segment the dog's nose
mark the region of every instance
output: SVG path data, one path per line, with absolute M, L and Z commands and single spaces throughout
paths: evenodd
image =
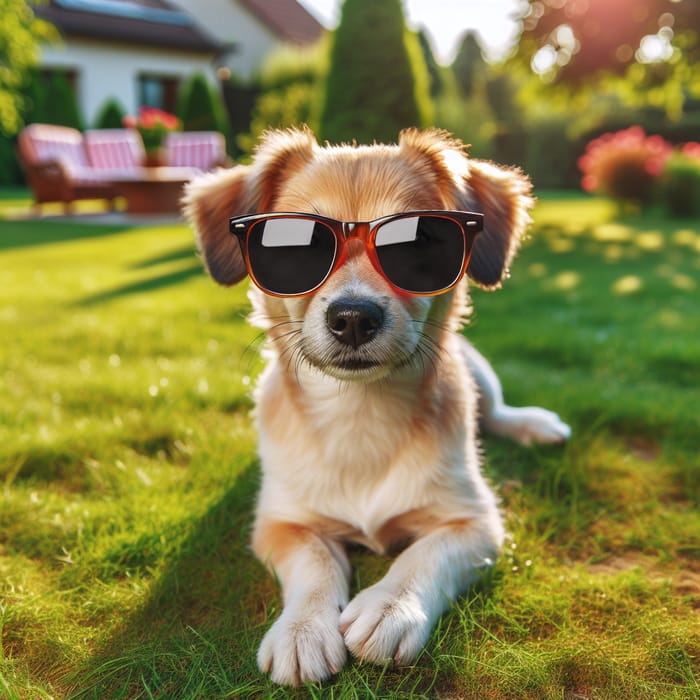
M 328 328 L 338 341 L 351 346 L 355 348 L 372 340 L 383 323 L 384 316 L 381 307 L 370 301 L 364 300 L 345 300 L 329 304 L 326 317 Z

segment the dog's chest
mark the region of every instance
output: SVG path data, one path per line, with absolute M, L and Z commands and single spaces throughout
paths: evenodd
M 348 536 L 381 551 L 384 545 L 377 539 L 379 531 L 388 520 L 408 511 L 426 507 L 439 498 L 435 484 L 442 481 L 445 491 L 456 485 L 447 477 L 456 470 L 464 470 L 464 421 L 459 421 L 460 429 L 420 419 L 427 411 L 416 391 L 401 385 L 343 386 L 321 379 L 304 384 L 305 394 L 292 396 L 278 384 L 270 373 L 261 383 L 258 399 L 259 448 L 264 475 L 260 506 L 285 518 L 306 521 L 319 517 L 346 523 L 351 527 Z

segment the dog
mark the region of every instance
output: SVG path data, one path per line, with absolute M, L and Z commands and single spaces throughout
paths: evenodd
M 280 685 L 323 681 L 342 669 L 349 651 L 361 661 L 406 664 L 417 658 L 442 612 L 495 560 L 505 534 L 497 499 L 481 474 L 478 426 L 524 443 L 557 443 L 568 439 L 571 430 L 555 413 L 536 407 L 506 406 L 499 381 L 487 361 L 458 333 L 470 310 L 467 278 L 486 289 L 499 288 L 530 221 L 531 183 L 521 171 L 470 159 L 462 142 L 439 130 L 404 130 L 396 145 L 319 145 L 308 128 L 272 131 L 264 135 L 251 163 L 203 175 L 189 183 L 182 201 L 206 268 L 217 283 L 232 286 L 251 274 L 252 322 L 266 331 L 268 360 L 254 390 L 262 476 L 252 537 L 254 554 L 278 577 L 283 593 L 284 609 L 263 638 L 257 655 L 258 667 Z M 379 553 L 401 551 L 381 580 L 350 597 L 347 543 L 358 543 Z

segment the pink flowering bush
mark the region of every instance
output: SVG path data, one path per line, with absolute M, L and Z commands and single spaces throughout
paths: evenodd
M 627 129 L 612 133 L 606 133 L 588 143 L 584 153 L 578 160 L 579 167 L 583 174 L 582 187 L 585 191 L 601 193 L 620 201 L 647 204 L 652 201 L 659 178 L 663 172 L 667 160 L 672 152 L 672 147 L 663 137 L 656 135 L 647 135 L 641 127 L 633 126 Z
M 141 135 L 147 153 L 155 152 L 161 147 L 164 137 L 168 132 L 181 130 L 181 121 L 174 115 L 154 107 L 141 106 L 138 116 L 128 115 L 123 119 L 124 128 L 135 128 Z

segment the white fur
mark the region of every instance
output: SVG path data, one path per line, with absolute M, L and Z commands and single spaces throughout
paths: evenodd
M 302 546 L 276 571 L 285 592 L 285 610 L 265 636 L 258 657 L 261 670 L 270 671 L 274 681 L 286 684 L 325 679 L 342 667 L 344 645 L 359 659 L 381 663 L 388 659 L 407 664 L 417 657 L 443 610 L 495 559 L 504 535 L 496 500 L 480 473 L 473 424 L 479 395 L 484 425 L 522 441 L 564 439 L 567 435 L 556 415 L 538 408 L 516 409 L 504 405 L 500 385 L 488 363 L 461 336 L 454 334 L 445 341 L 445 371 L 451 371 L 451 400 L 463 406 L 465 420 L 456 440 L 419 441 L 411 434 L 424 368 L 411 366 L 391 372 L 391 380 L 382 380 L 388 370 L 360 381 L 333 376 L 303 361 L 294 371 L 304 414 L 304 433 L 278 435 L 259 419 L 259 448 L 264 476 L 258 502 L 258 517 L 290 523 L 341 522 L 348 531 L 319 537 L 323 545 L 313 554 Z M 349 565 L 339 542 L 346 538 L 383 553 L 384 544 L 376 538 L 383 525 L 396 516 L 424 507 L 436 511 L 445 523 L 469 521 L 463 528 L 439 527 L 418 539 L 400 554 L 385 576 L 347 604 Z M 330 342 L 322 320 L 326 303 L 349 293 L 379 298 L 374 291 L 351 282 L 336 284 L 325 294 L 316 298 L 297 319 L 318 345 Z M 415 347 L 432 305 L 423 299 L 411 309 L 417 317 L 412 324 L 392 298 L 383 300 L 393 317 L 389 327 L 388 347 Z M 255 391 L 258 406 L 275 400 L 286 371 L 287 360 L 273 353 Z M 284 301 L 289 318 L 295 318 L 295 302 Z M 479 384 L 476 391 L 469 369 Z M 319 565 L 319 552 L 327 559 Z

